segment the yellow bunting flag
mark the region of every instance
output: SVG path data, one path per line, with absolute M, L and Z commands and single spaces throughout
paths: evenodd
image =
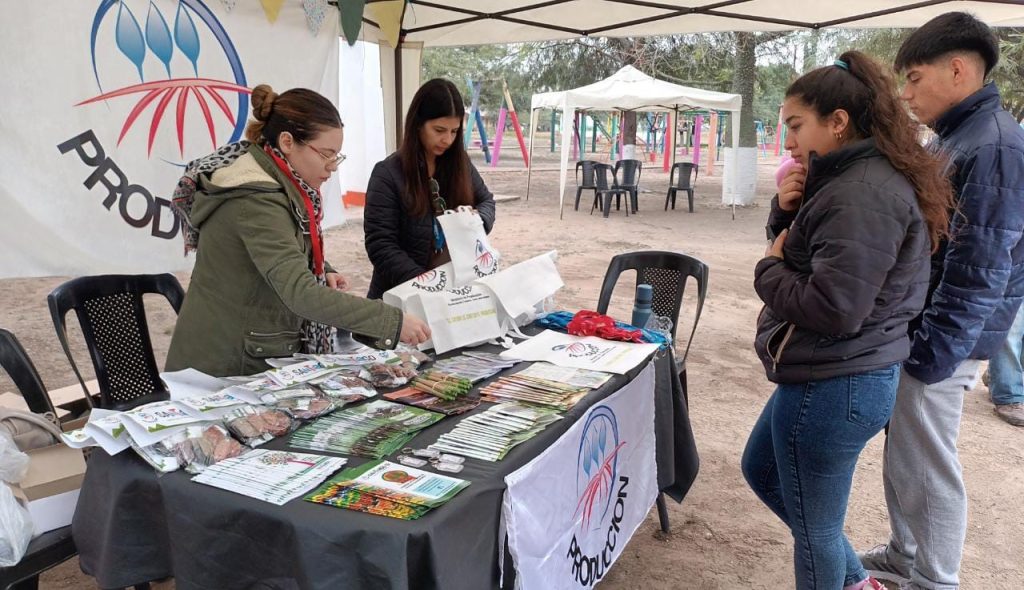
M 284 3 L 284 0 L 260 0 L 268 22 L 272 24 L 275 23 L 279 15 L 281 9 Z
M 369 19 L 377 23 L 382 32 L 385 39 L 393 48 L 397 47 L 399 40 L 402 16 L 404 7 L 406 0 L 386 0 L 388 1 L 374 2 L 366 5 L 366 11 Z

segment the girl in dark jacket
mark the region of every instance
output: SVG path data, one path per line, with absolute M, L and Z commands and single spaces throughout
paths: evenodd
M 917 142 L 917 128 L 899 102 L 894 82 L 878 65 L 859 52 L 846 52 L 834 64 L 806 74 L 788 87 L 782 113 L 788 132 L 785 146 L 798 163 L 782 182 L 769 219 L 769 233 L 777 237 L 755 269 L 755 289 L 765 305 L 759 317 L 755 347 L 770 380 L 778 385 L 753 429 L 743 456 L 743 474 L 754 491 L 789 527 L 794 539 L 796 588 L 826 590 L 881 588 L 866 573 L 842 531 L 855 463 L 866 442 L 881 430 L 892 412 L 902 362 L 909 354 L 908 324 L 924 307 L 929 275 L 929 254 L 947 229 L 952 191 L 940 164 Z
M 464 104 L 460 93 L 452 82 L 442 79 L 433 79 L 424 84 L 415 94 L 405 119 L 404 136 L 398 151 L 376 165 L 369 180 L 364 218 L 365 246 L 373 271 L 368 298 L 380 298 L 384 292 L 450 260 L 445 238 L 436 217 L 448 209 L 471 205 L 480 214 L 486 231 L 490 233 L 495 217 L 495 201 L 466 153 L 463 137 Z

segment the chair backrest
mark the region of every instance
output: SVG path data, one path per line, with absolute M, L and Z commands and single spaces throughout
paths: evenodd
M 594 166 L 596 186 L 597 190 L 609 190 L 616 182 L 614 166 L 604 163 L 595 162 Z M 611 178 L 609 181 L 609 172 L 611 174 Z
M 640 251 L 616 255 L 611 260 L 602 285 L 597 311 L 602 314 L 607 313 L 613 291 L 621 273 L 634 269 L 637 274 L 637 284 L 650 284 L 653 290 L 652 313 L 672 320 L 672 338 L 675 339 L 681 305 L 688 277 L 693 277 L 697 284 L 697 307 L 692 329 L 683 358 L 684 363 L 688 354 L 702 311 L 707 292 L 709 268 L 705 263 L 693 257 L 679 253 L 659 251 Z
M 638 187 L 642 168 L 642 161 L 633 159 L 624 159 L 616 162 L 615 167 L 616 176 L 619 180 L 619 186 Z
M 56 411 L 39 374 L 27 353 L 13 333 L 0 328 L 0 364 L 12 380 L 24 399 L 30 411 L 39 414 L 52 413 L 56 416 Z
M 100 406 L 106 409 L 123 410 L 154 401 L 169 400 L 169 394 L 160 378 L 153 351 L 142 296 L 146 293 L 162 294 L 168 299 L 176 313 L 180 311 L 185 292 L 172 274 L 155 275 L 101 275 L 76 278 L 57 287 L 47 298 L 58 338 L 88 399 L 89 395 L 70 350 L 64 318 L 69 310 L 75 310 L 93 363 L 100 391 Z
M 576 177 L 577 185 L 581 188 L 590 189 L 597 188 L 595 181 L 595 168 L 598 162 L 586 160 L 576 162 Z M 580 170 L 582 167 L 582 180 L 580 176 Z
M 691 162 L 678 162 L 673 165 L 670 175 L 670 185 L 680 189 L 688 189 L 694 187 L 691 183 L 691 177 L 695 180 L 698 168 L 697 165 Z

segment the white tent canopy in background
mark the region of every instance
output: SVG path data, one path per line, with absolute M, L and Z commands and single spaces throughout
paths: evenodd
M 632 66 L 627 65 L 608 78 L 576 89 L 543 93 L 533 95 L 531 103 L 530 142 L 533 146 L 537 119 L 537 111 L 541 109 L 554 109 L 562 112 L 560 180 L 560 213 L 563 206 L 570 148 L 573 132 L 571 122 L 574 111 L 651 111 L 673 112 L 678 117 L 678 112 L 697 108 L 731 112 L 734 121 L 738 120 L 742 104 L 742 97 L 738 95 L 692 88 L 660 80 L 645 74 Z M 733 145 L 738 145 L 739 125 L 732 124 Z M 728 189 L 723 182 L 723 196 Z M 527 196 L 530 189 L 528 179 Z
M 647 36 L 722 31 L 761 31 L 832 28 L 905 28 L 919 26 L 937 15 L 952 11 L 968 11 L 990 25 L 999 27 L 1024 26 L 1024 0 L 949 1 L 945 0 L 858 0 L 854 2 L 825 2 L 818 0 L 545 0 L 408 0 L 401 15 L 401 51 L 381 43 L 381 80 L 384 92 L 387 151 L 394 151 L 402 116 L 419 84 L 421 50 L 425 47 L 512 43 L 593 37 Z M 360 40 L 379 43 L 386 37 L 381 28 L 364 14 Z M 368 4 L 397 0 L 369 0 Z

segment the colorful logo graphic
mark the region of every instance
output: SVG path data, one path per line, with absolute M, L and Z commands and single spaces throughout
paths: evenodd
M 559 345 L 552 347 L 552 351 L 565 351 L 571 358 L 580 358 L 597 355 L 602 351 L 595 345 L 589 343 L 579 342 L 574 342 L 576 343 Z
M 597 526 L 606 517 L 613 503 L 613 485 L 617 480 L 617 454 L 626 442 L 620 441 L 617 421 L 614 411 L 608 406 L 602 405 L 594 408 L 584 426 L 579 445 L 576 474 L 578 502 L 574 517 L 582 514 L 579 530 L 584 531 L 588 529 L 593 518 L 597 516 Z
M 433 270 L 429 270 L 416 278 L 412 284 L 412 287 L 429 292 L 438 292 L 444 289 L 447 284 L 447 277 L 445 271 Z
M 406 483 L 415 479 L 415 477 L 403 470 L 391 470 L 383 473 L 381 476 L 384 481 L 395 483 Z
M 225 143 L 238 141 L 242 136 L 248 116 L 248 97 L 250 93 L 239 55 L 221 23 L 201 0 L 177 0 L 172 25 L 155 0 L 150 1 L 143 27 L 125 0 L 102 0 L 91 26 L 91 56 L 93 69 L 100 94 L 76 104 L 80 106 L 132 96 L 137 101 L 125 118 L 118 139 L 118 146 L 143 116 L 149 116 L 147 156 L 151 156 L 159 129 L 173 101 L 173 116 L 179 155 L 185 157 L 186 112 L 192 102 L 200 111 L 214 150 L 222 143 L 218 135 L 218 124 L 223 129 L 225 120 L 231 131 Z M 109 69 L 123 68 L 133 65 L 140 82 L 105 91 L 102 74 Z M 225 80 L 199 76 L 208 62 L 226 61 L 233 79 Z M 110 35 L 126 61 L 115 64 L 98 58 L 97 46 L 110 43 Z M 154 60 L 162 66 L 160 79 L 153 79 L 154 68 L 146 69 L 145 64 Z M 203 48 L 203 38 L 216 40 L 213 48 Z M 109 16 L 114 18 L 113 27 L 104 25 Z M 171 2 L 158 2 L 165 7 Z
M 477 240 L 475 248 L 475 263 L 474 270 L 478 277 L 484 277 L 497 272 L 497 262 L 496 258 L 490 250 L 483 244 L 481 240 Z

